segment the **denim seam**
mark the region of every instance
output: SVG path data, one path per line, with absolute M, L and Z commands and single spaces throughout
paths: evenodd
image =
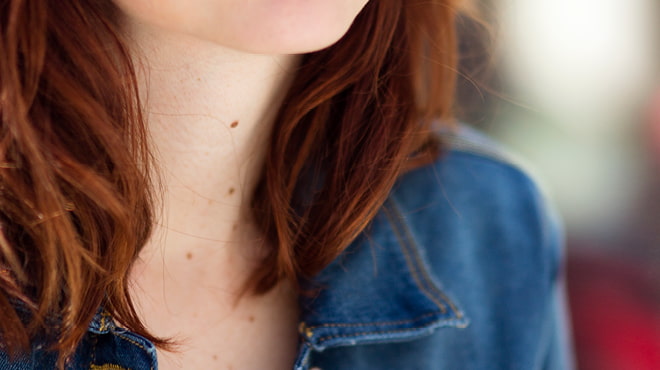
M 147 349 L 141 344 L 121 334 L 116 333 L 117 337 L 118 337 L 131 343 L 137 346 L 143 350 L 143 351 L 147 352 Z M 152 367 L 151 365 L 150 370 L 154 370 L 153 365 Z
M 426 268 L 419 253 L 419 249 L 408 227 L 403 221 L 403 216 L 400 211 L 395 199 L 390 198 L 389 202 L 392 206 L 392 210 L 398 218 L 399 222 L 388 212 L 385 213 L 392 222 L 397 224 L 403 231 L 405 238 L 401 236 L 398 230 L 394 227 L 394 232 L 402 247 L 407 259 L 410 254 L 414 258 L 417 269 L 414 275 L 415 281 L 422 290 L 434 303 L 438 304 L 440 299 L 446 303 L 459 320 L 464 315 L 456 307 L 452 301 L 447 295 L 443 293 L 433 281 Z M 442 312 L 446 314 L 446 306 L 440 302 Z M 417 278 L 417 273 L 422 274 L 422 279 Z
M 350 323 L 337 323 L 323 324 L 312 326 L 307 326 L 307 328 L 313 330 L 319 328 L 342 327 L 355 327 L 373 325 L 397 325 L 404 324 L 415 321 L 419 320 L 436 315 L 434 311 L 433 313 L 429 313 L 410 319 L 396 321 L 374 322 Z
M 98 341 L 98 338 L 96 334 L 93 334 L 92 337 L 92 350 L 90 356 L 90 366 L 92 366 L 95 364 L 96 360 L 96 353 Z
M 119 370 L 126 370 L 128 369 L 119 365 L 114 364 L 110 364 L 96 365 L 94 364 L 90 366 L 90 370 L 104 370 L 108 369 Z
M 392 226 L 392 229 L 401 247 L 401 249 L 406 259 L 406 262 L 410 270 L 416 285 L 441 311 L 443 314 L 447 312 L 446 306 L 434 295 L 434 292 L 437 296 L 437 289 L 429 289 L 427 286 L 428 282 L 422 280 L 428 278 L 428 275 L 423 272 L 423 266 L 419 264 L 419 259 L 415 258 L 415 262 L 411 257 L 411 251 L 414 247 L 409 246 L 405 239 L 401 234 L 398 228 L 401 227 L 405 229 L 403 225 L 395 219 L 395 216 L 390 213 L 387 209 L 385 213 Z M 401 217 L 395 204 L 392 205 L 393 210 L 400 219 Z M 440 299 L 444 298 L 444 295 L 440 294 Z M 422 279 L 420 279 L 420 272 L 422 275 Z M 428 284 L 432 286 L 434 284 Z
M 356 333 L 342 334 L 338 334 L 330 335 L 325 337 L 319 338 L 319 342 L 327 341 L 328 340 L 338 338 L 345 338 L 365 335 L 374 334 L 394 334 L 408 332 L 413 331 L 419 329 L 423 329 L 428 326 L 421 326 L 419 327 L 415 327 L 411 328 L 394 330 L 384 331 L 369 331 Z M 461 321 L 455 319 L 453 320 L 448 320 L 445 322 Z M 441 321 L 436 321 L 439 322 Z
M 411 249 L 411 253 L 415 257 L 419 270 L 430 289 L 433 292 L 449 305 L 451 309 L 458 318 L 462 318 L 462 314 L 453 303 L 437 286 L 433 281 L 424 265 L 424 263 L 419 253 L 419 247 L 417 246 L 410 230 L 405 223 L 401 222 L 401 228 L 402 228 L 407 240 L 412 244 Z M 402 220 L 402 215 L 393 199 L 392 203 L 394 210 Z
M 115 334 L 119 337 L 133 344 L 146 351 L 148 350 L 141 344 L 121 334 Z

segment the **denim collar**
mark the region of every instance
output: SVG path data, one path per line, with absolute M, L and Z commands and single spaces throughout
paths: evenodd
M 423 251 L 416 243 L 408 225 L 413 220 L 404 216 L 396 202 L 395 196 L 391 196 L 365 232 L 314 280 L 314 285 L 320 288 L 314 296 L 301 298 L 302 320 L 298 329 L 304 339 L 295 368 L 304 370 L 311 350 L 322 351 L 328 348 L 351 345 L 412 340 L 429 334 L 441 326 L 465 327 L 469 322 L 456 303 L 451 300 L 429 274 Z

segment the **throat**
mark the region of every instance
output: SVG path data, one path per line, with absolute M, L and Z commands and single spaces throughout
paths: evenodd
M 161 286 L 143 286 L 134 294 L 141 317 L 152 334 L 159 337 L 172 338 L 176 344 L 174 352 L 158 351 L 159 369 L 210 368 L 237 369 L 248 368 L 291 369 L 298 349 L 299 338 L 297 329 L 299 318 L 298 296 L 287 282 L 282 282 L 266 294 L 257 296 L 249 295 L 237 296 L 235 292 L 218 289 L 213 282 L 200 281 L 195 285 L 179 285 L 165 289 Z

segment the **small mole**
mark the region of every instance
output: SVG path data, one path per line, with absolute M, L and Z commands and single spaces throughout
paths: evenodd
M 191 252 L 187 252 L 189 253 L 186 253 L 186 259 L 191 260 L 193 256 Z
M 235 121 L 231 123 L 230 126 L 231 128 L 235 128 L 237 127 L 239 123 L 238 121 Z
M 255 317 L 251 315 L 248 317 L 249 322 L 253 322 L 255 321 Z
M 230 187 L 228 191 L 228 194 L 231 195 L 235 192 L 235 188 L 231 187 Z
M 237 230 L 238 226 L 238 224 L 234 224 L 232 228 L 232 230 Z
M 229 370 L 233 370 L 233 366 L 232 365 L 228 365 L 227 369 Z
M 218 360 L 218 356 L 214 354 L 212 357 L 213 360 L 217 361 Z
M 197 81 L 201 81 L 201 77 L 200 79 L 198 76 Z

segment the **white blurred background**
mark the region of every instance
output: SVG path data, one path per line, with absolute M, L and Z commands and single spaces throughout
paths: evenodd
M 660 21 L 657 0 L 500 0 L 500 8 L 502 68 L 507 92 L 529 109 L 515 110 L 497 127 L 499 136 L 520 150 L 542 168 L 572 232 L 599 234 L 608 239 L 630 220 L 629 213 L 634 210 L 635 195 L 645 180 L 644 165 L 644 143 L 640 142 L 639 131 L 645 129 L 644 111 L 648 105 L 654 89 L 660 89 L 660 69 L 658 31 L 657 26 Z
M 568 277 L 578 361 L 581 369 L 629 370 L 660 369 L 660 0 L 476 0 L 493 29 L 494 44 L 486 43 L 485 50 L 495 54 L 494 62 L 472 48 L 483 36 L 472 27 L 464 29 L 465 73 L 478 81 L 462 80 L 459 96 L 468 107 L 463 116 L 502 141 L 528 161 L 558 208 L 565 222 L 568 244 Z M 495 66 L 496 75 L 490 76 L 481 74 L 483 64 Z

